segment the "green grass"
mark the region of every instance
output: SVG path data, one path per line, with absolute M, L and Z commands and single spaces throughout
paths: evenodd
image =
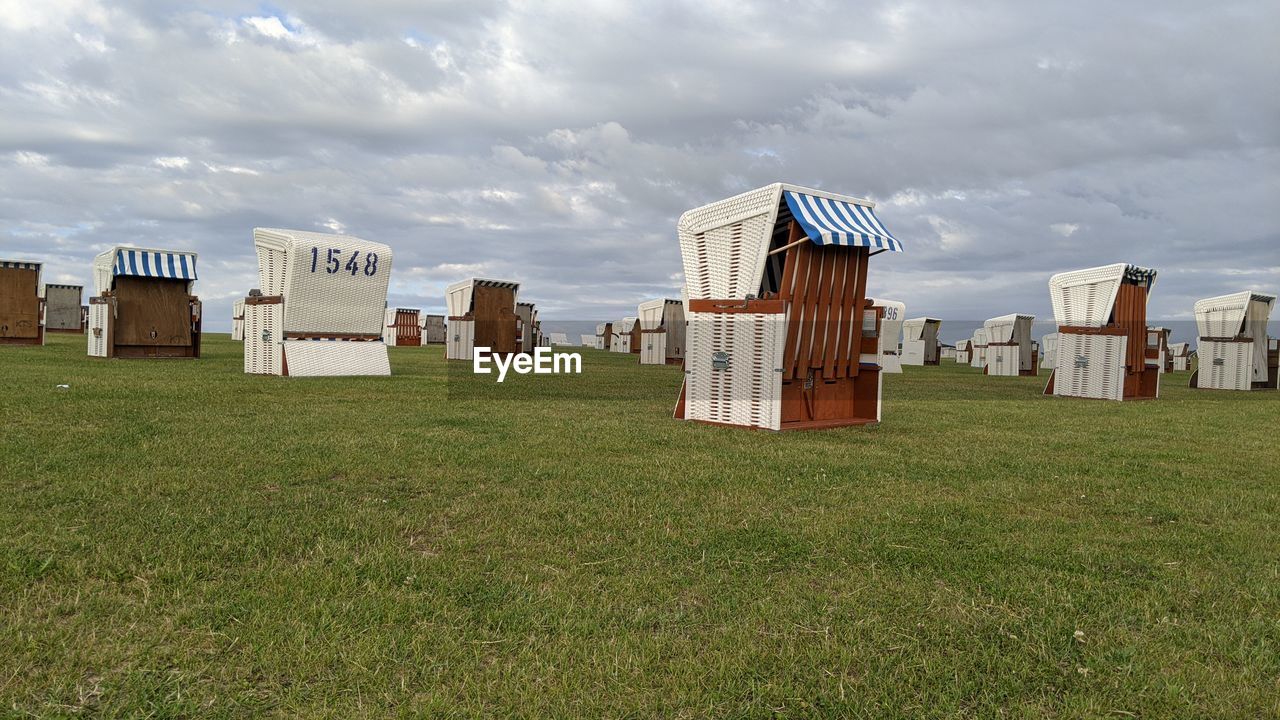
M 1280 395 L 1188 390 L 1185 372 L 1165 377 L 1160 401 L 1129 403 L 1043 398 L 1043 378 L 988 378 L 951 362 L 886 378 L 882 426 L 782 434 L 714 428 L 671 420 L 679 369 L 635 366 L 635 358 L 585 350 L 584 376 L 510 376 L 501 387 L 446 368 L 441 349 L 392 348 L 392 378 L 288 379 L 242 375 L 239 344 L 213 335 L 200 361 L 103 361 L 86 358 L 83 337 L 58 336 L 45 348 L 1 347 L 0 461 L 0 715 L 130 717 L 809 717 L 1272 717 L 1280 715 Z

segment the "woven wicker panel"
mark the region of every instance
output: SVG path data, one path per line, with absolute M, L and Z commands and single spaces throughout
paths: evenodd
M 473 351 L 475 323 L 470 320 L 451 320 L 447 326 L 446 355 L 446 360 L 471 360 Z
M 116 248 L 113 248 L 95 256 L 92 267 L 92 272 L 95 289 L 95 296 L 100 296 L 111 289 Z
M 1041 355 L 1041 368 L 1053 368 L 1055 363 L 1058 340 L 1058 333 L 1050 333 L 1042 336 L 1040 349 Z
M 686 383 L 686 415 L 688 419 L 776 430 L 780 429 L 781 405 L 781 382 L 786 323 L 784 314 L 712 313 L 689 313 L 688 348 L 685 361 Z M 727 367 L 717 370 L 712 360 L 719 351 L 728 355 Z
M 392 263 L 392 251 L 385 245 L 347 236 L 292 231 L 285 262 L 285 303 L 284 330 L 289 333 L 381 335 Z M 328 259 L 331 250 L 338 266 L 334 273 Z
M 87 330 L 87 354 L 92 357 L 107 357 L 107 347 L 106 343 L 109 327 L 109 313 L 110 305 L 102 304 L 90 304 L 89 309 L 89 326 Z
M 772 185 L 686 212 L 677 224 L 685 279 L 685 291 L 689 299 L 741 299 L 759 293 L 761 281 L 781 197 L 781 185 Z
M 1234 337 L 1241 332 L 1249 309 L 1249 302 L 1253 293 L 1247 291 L 1199 300 L 1194 304 L 1194 312 L 1200 337 Z
M 1250 390 L 1254 377 L 1252 370 L 1252 361 L 1253 347 L 1260 343 L 1223 342 L 1201 340 L 1198 351 L 1200 359 L 1198 384 L 1199 388 L 1234 390 Z
M 1118 289 L 1125 276 L 1127 265 L 1122 263 L 1057 274 L 1049 280 L 1050 293 L 1056 321 L 1060 325 L 1099 327 L 1108 322 Z
M 625 318 L 621 320 L 613 323 L 613 333 L 610 339 L 610 348 L 611 352 L 628 353 L 631 351 L 631 329 L 637 321 L 636 318 Z
M 1105 335 L 1083 335 L 1060 333 L 1055 370 L 1054 395 L 1100 399 L 1121 400 L 1123 396 L 1127 338 L 1123 336 Z
M 662 325 L 664 312 L 666 304 L 665 299 L 657 299 L 640 303 L 638 307 L 638 319 L 643 330 L 651 330 L 660 328 Z
M 290 377 L 343 376 L 387 376 L 391 374 L 387 349 L 383 343 L 374 341 L 362 341 L 290 340 L 281 344 Z
M 395 308 L 389 308 L 384 311 L 384 322 L 382 330 L 382 337 L 385 344 L 390 347 L 396 346 L 396 341 L 398 334 L 396 323 L 397 312 Z
M 925 361 L 926 345 L 925 340 L 904 340 L 902 344 L 901 357 L 901 365 L 923 366 Z
M 987 350 L 987 374 L 995 376 L 1019 376 L 1019 348 L 1015 346 L 990 346 Z
M 248 374 L 279 375 L 283 373 L 281 342 L 283 336 L 282 331 L 283 305 L 279 304 L 245 306 L 244 372 Z
M 665 364 L 666 360 L 667 332 L 642 333 L 641 338 L 642 345 L 640 355 L 640 364 L 653 364 L 658 365 Z

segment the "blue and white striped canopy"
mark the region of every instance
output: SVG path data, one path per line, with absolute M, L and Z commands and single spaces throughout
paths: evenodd
M 883 226 L 870 207 L 787 190 L 783 194 L 793 216 L 800 224 L 811 241 L 819 245 L 837 245 L 874 248 L 896 252 L 902 252 L 901 243 Z
M 117 252 L 113 272 L 114 276 L 130 276 L 166 278 L 186 280 L 196 280 L 196 257 L 192 254 L 120 248 Z

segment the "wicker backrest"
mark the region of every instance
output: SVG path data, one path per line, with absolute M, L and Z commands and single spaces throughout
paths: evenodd
M 662 298 L 641 302 L 638 307 L 638 319 L 643 330 L 656 330 L 663 327 L 666 307 L 669 300 Z
M 353 236 L 271 228 L 254 228 L 254 239 L 259 261 L 259 285 L 264 295 L 284 295 L 284 333 L 327 335 L 343 334 L 364 335 L 381 335 L 392 263 L 392 251 L 388 246 Z
M 782 195 L 782 184 L 777 183 L 687 211 L 679 219 L 677 230 L 682 255 L 686 291 L 690 299 L 741 299 L 759 293 L 765 264 Z
M 1228 338 L 1243 334 L 1254 338 L 1253 328 L 1261 321 L 1261 336 L 1265 336 L 1267 322 L 1275 301 L 1275 297 L 1249 291 L 1203 299 L 1195 302 L 1194 311 L 1199 336 L 1203 338 Z
M 1109 265 L 1057 274 L 1051 277 L 1049 284 L 1051 300 L 1057 324 L 1063 326 L 1102 327 L 1110 322 L 1118 291 L 1122 283 L 1128 282 L 1145 284 L 1147 290 L 1154 284 L 1155 271 L 1123 263 Z

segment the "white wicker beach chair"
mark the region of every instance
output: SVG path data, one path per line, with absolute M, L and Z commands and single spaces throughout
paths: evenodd
M 245 305 L 243 299 L 233 301 L 232 327 L 232 340 L 239 341 L 244 341 L 244 309 Z
M 906 365 L 920 366 L 929 365 L 938 365 L 940 356 L 938 338 L 942 320 L 935 318 L 921 317 L 906 320 L 903 324 L 902 363 Z
M 778 183 L 683 213 L 677 226 L 685 280 L 687 338 L 685 382 L 675 416 L 701 422 L 778 430 L 827 427 L 880 421 L 880 346 L 884 309 L 869 305 L 866 296 L 867 258 L 882 251 L 901 251 L 901 246 L 875 216 L 872 203 L 852 197 Z
M 1191 380 L 1191 386 L 1196 388 L 1242 390 L 1276 388 L 1280 370 L 1267 342 L 1268 321 L 1276 301 L 1275 296 L 1250 291 L 1199 300 L 1194 307 L 1199 338 L 1197 350 L 1199 365 Z
M 1052 369 L 1056 361 L 1058 338 L 1057 333 L 1049 333 L 1042 336 L 1040 345 L 1041 349 L 1041 359 L 1040 368 Z
M 633 342 L 638 334 L 638 317 L 625 317 L 613 323 L 613 335 L 610 348 L 611 352 L 624 353 L 633 353 Z
M 520 350 L 520 325 L 516 310 L 520 284 L 512 281 L 474 278 L 455 283 L 446 288 L 446 302 L 449 314 L 446 350 L 446 358 L 452 360 L 471 360 L 475 346 L 490 347 L 493 354 L 511 353 Z
M 1050 295 L 1058 328 L 1058 336 L 1054 369 L 1045 392 L 1054 395 L 1118 400 L 1158 397 L 1160 372 L 1152 363 L 1149 367 L 1146 358 L 1146 302 L 1156 275 L 1155 270 L 1120 263 L 1111 265 L 1057 274 L 1049 280 Z
M 384 335 L 387 293 L 393 258 L 389 246 L 352 236 L 273 228 L 255 228 L 253 234 L 259 265 L 260 294 L 245 298 L 245 335 L 244 368 L 246 373 L 299 377 L 334 376 L 391 375 Z
M 903 340 L 906 331 L 905 304 L 901 302 L 876 298 L 867 298 L 868 306 L 881 308 L 881 328 L 879 338 L 879 363 L 883 374 L 901 374 L 903 364 L 910 364 L 905 361 L 905 345 Z
M 638 319 L 640 330 L 640 364 L 678 364 L 683 361 L 686 333 L 683 304 L 682 300 L 669 298 L 660 298 L 641 303 L 638 307 Z
M 981 328 L 975 330 L 970 342 L 970 366 L 976 368 L 984 368 L 986 364 L 987 336 L 985 328 Z
M 1036 359 L 1031 334 L 1034 315 L 1011 314 L 987 320 L 983 325 L 986 336 L 985 367 L 984 372 L 989 375 L 1002 376 L 1037 375 Z

